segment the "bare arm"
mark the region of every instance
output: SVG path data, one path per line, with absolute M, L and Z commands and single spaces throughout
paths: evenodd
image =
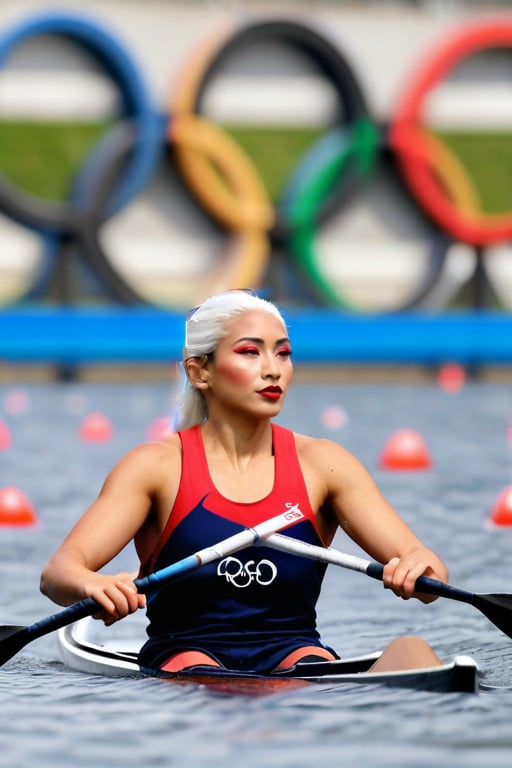
M 384 497 L 368 472 L 357 458 L 335 443 L 319 439 L 307 448 L 307 455 L 324 483 L 322 508 L 327 510 L 352 539 L 373 558 L 385 564 L 383 578 L 384 586 L 404 598 L 417 597 L 424 602 L 432 602 L 436 596 L 414 593 L 416 579 L 423 574 L 446 582 L 449 572 L 442 560 L 431 550 L 424 545 Z
M 121 618 L 145 605 L 145 597 L 137 593 L 133 581 L 135 574 L 125 573 L 107 574 L 97 573 L 109 562 L 133 539 L 143 526 L 148 524 L 149 516 L 159 504 L 165 503 L 166 489 L 169 483 L 172 490 L 172 473 L 170 469 L 173 449 L 167 445 L 152 443 L 132 449 L 110 472 L 97 498 L 78 521 L 49 561 L 41 574 L 41 591 L 57 603 L 67 605 L 89 596 L 94 598 L 105 609 L 96 616 L 109 623 Z M 174 450 L 177 469 L 179 475 L 179 454 Z

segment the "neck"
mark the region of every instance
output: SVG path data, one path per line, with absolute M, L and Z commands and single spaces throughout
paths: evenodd
M 209 418 L 207 422 L 201 427 L 206 450 L 211 454 L 222 452 L 233 460 L 237 458 L 252 458 L 259 454 L 272 455 L 272 429 L 270 420 L 241 420 L 235 424 Z

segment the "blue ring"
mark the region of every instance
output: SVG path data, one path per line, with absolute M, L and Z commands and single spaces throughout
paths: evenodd
M 0 40 L 0 66 L 4 65 L 10 51 L 15 45 L 37 35 L 46 34 L 55 34 L 70 38 L 75 43 L 94 56 L 118 87 L 121 95 L 125 116 L 135 121 L 138 126 L 138 135 L 129 164 L 109 202 L 109 214 L 118 211 L 139 192 L 157 166 L 162 144 L 160 119 L 149 98 L 147 86 L 134 62 L 118 41 L 87 17 L 75 14 L 44 13 L 23 21 L 3 34 Z M 16 219 L 24 224 L 41 231 L 70 229 L 70 213 L 77 214 L 87 203 L 87 195 L 90 185 L 87 181 L 94 166 L 94 152 L 86 160 L 75 184 L 74 198 L 70 207 L 60 203 L 53 205 L 23 194 L 15 187 Z M 49 213 L 46 221 L 45 208 Z

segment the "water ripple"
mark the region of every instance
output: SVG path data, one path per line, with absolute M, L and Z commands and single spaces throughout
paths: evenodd
M 474 696 L 462 694 L 441 695 L 364 686 L 306 688 L 266 697 L 225 696 L 195 685 L 179 686 L 152 679 L 110 679 L 67 671 L 59 659 L 54 635 L 39 639 L 0 669 L 0 701 L 2 709 L 0 766 L 119 768 L 169 766 L 196 768 L 242 764 L 248 768 L 298 768 L 363 764 L 375 768 L 433 768 L 463 764 L 469 768 L 509 768 L 512 743 L 509 714 L 512 707 L 512 643 L 474 607 L 441 599 L 429 606 L 399 600 L 366 576 L 330 566 L 317 612 L 324 640 L 347 654 L 375 651 L 400 633 L 423 634 L 446 659 L 460 653 L 473 655 L 483 671 L 485 683 L 504 688 Z M 387 496 L 424 540 L 440 553 L 450 565 L 450 582 L 477 592 L 510 590 L 512 529 L 492 530 L 485 523 L 499 491 L 511 482 L 511 448 L 506 439 L 512 399 L 506 386 L 472 383 L 455 397 L 433 387 L 317 386 L 298 385 L 290 394 L 280 422 L 300 431 L 336 439 L 358 455 L 374 475 Z M 143 440 L 150 422 L 168 411 L 172 398 L 167 383 L 117 386 L 76 384 L 27 386 L 29 409 L 25 414 L 6 416 L 13 436 L 13 448 L 0 454 L 1 482 L 20 487 L 32 500 L 41 519 L 38 528 L 28 530 L 2 529 L 0 610 L 4 623 L 29 623 L 54 611 L 38 589 L 39 571 L 62 537 L 97 493 L 107 471 L 128 447 Z M 431 470 L 421 473 L 387 473 L 378 467 L 378 456 L 391 432 L 404 427 L 418 429 L 426 439 L 435 461 Z M 77 439 L 80 419 L 89 409 L 105 411 L 114 423 L 114 438 L 105 445 L 85 445 Z M 322 411 L 327 406 L 340 406 L 348 416 L 344 425 L 330 433 L 323 424 Z M 119 557 L 121 567 L 134 569 L 134 552 L 129 546 Z M 340 532 L 334 544 L 343 551 L 361 554 Z M 121 636 L 134 630 L 125 622 L 113 629 Z M 10 388 L 0 386 L 0 404 Z

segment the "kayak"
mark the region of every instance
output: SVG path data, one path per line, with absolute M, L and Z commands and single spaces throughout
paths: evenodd
M 172 673 L 143 668 L 137 663 L 137 652 L 142 642 L 131 638 L 109 643 L 105 641 L 99 642 L 92 639 L 92 626 L 99 623 L 88 617 L 58 630 L 59 651 L 64 664 L 70 669 L 84 673 L 112 677 L 150 676 L 185 684 L 192 683 L 204 685 L 217 690 L 233 693 L 265 694 L 313 684 L 342 685 L 374 685 L 434 692 L 454 692 L 475 693 L 479 691 L 480 672 L 477 664 L 471 656 L 458 655 L 449 663 L 434 667 L 386 672 L 369 672 L 370 667 L 381 656 L 379 652 L 339 660 L 297 664 L 288 670 L 267 676 L 219 669 L 214 667 L 198 667 L 178 673 Z

